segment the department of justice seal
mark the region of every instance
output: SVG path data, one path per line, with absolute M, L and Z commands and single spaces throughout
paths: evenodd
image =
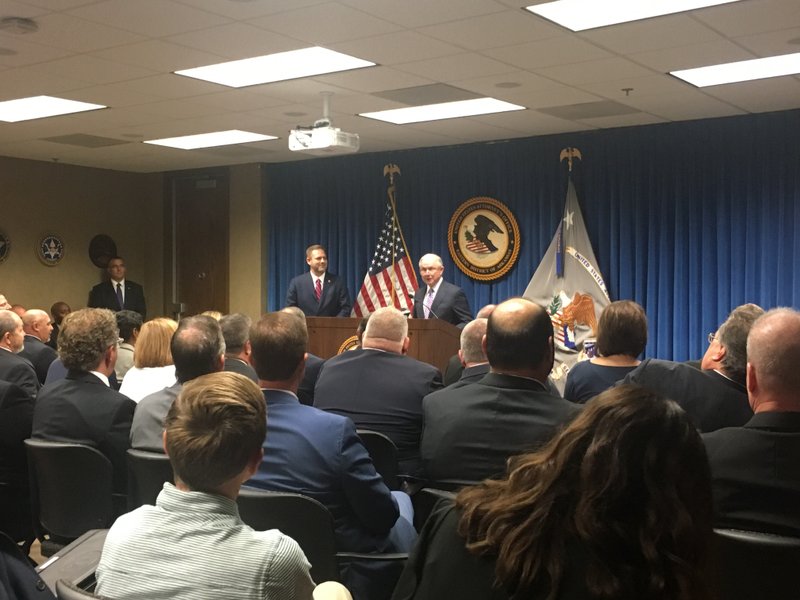
M 517 222 L 510 210 L 501 202 L 489 197 L 475 197 L 463 203 L 455 212 L 450 221 L 448 233 L 448 244 L 451 257 L 460 270 L 473 279 L 484 281 L 495 280 L 506 274 L 515 265 L 519 252 L 520 234 Z
M 41 262 L 47 266 L 55 266 L 64 258 L 64 244 L 59 235 L 53 234 L 47 234 L 38 241 L 36 252 L 37 256 Z

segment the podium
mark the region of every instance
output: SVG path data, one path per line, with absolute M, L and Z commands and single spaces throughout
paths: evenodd
M 460 330 L 450 323 L 437 319 L 412 319 L 408 319 L 410 344 L 408 355 L 436 367 L 443 373 L 451 356 L 457 353 L 460 346 Z M 326 359 L 331 357 L 346 349 L 355 345 L 355 332 L 361 318 L 313 317 L 307 317 L 309 337 L 309 352 Z

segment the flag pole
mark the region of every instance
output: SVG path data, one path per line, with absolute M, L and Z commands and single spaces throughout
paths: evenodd
M 392 229 L 398 226 L 396 207 L 395 193 L 396 189 L 394 181 L 395 175 L 400 175 L 400 170 L 398 166 L 390 163 L 384 166 L 384 177 L 389 176 L 389 186 L 387 189 L 387 194 L 392 211 Z M 390 273 L 390 277 L 392 285 L 391 296 L 392 306 L 396 305 L 396 274 L 395 267 L 396 255 L 394 231 L 392 231 L 392 267 Z

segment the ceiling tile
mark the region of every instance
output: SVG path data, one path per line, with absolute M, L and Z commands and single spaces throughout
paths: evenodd
M 189 31 L 203 29 L 230 21 L 227 18 L 168 0 L 106 0 L 70 10 L 70 14 L 96 22 L 134 32 L 149 37 L 161 37 Z
M 572 85 L 590 83 L 606 80 L 618 81 L 622 84 L 631 79 L 645 77 L 653 75 L 653 71 L 623 58 L 608 58 L 600 60 L 569 64 L 538 69 L 537 73 L 542 76 L 550 78 L 563 83 Z
M 399 64 L 394 68 L 433 80 L 449 82 L 470 77 L 480 77 L 516 71 L 514 67 L 506 63 L 476 54 L 466 53 L 462 54 L 452 55 L 428 60 Z
M 728 40 L 707 43 L 631 54 L 628 58 L 638 63 L 664 73 L 674 70 L 690 68 L 739 60 L 754 58 L 755 56 L 740 46 Z
M 172 36 L 166 39 L 170 42 L 198 49 L 231 59 L 241 59 L 297 49 L 307 45 L 300 41 L 289 37 L 244 23 L 231 23 L 210 28 Z
M 108 26 L 83 19 L 64 13 L 52 13 L 37 19 L 40 26 L 40 31 L 31 35 L 31 41 L 35 41 L 39 37 L 44 38 L 45 43 L 54 47 L 75 52 L 88 52 L 143 40 L 144 36 L 122 29 Z
M 530 13 L 521 9 L 517 11 L 506 11 L 472 18 L 462 19 L 427 27 L 419 28 L 421 33 L 461 47 L 477 50 L 521 44 L 556 37 L 563 35 L 563 29 L 535 17 Z
M 223 62 L 227 59 L 221 56 L 158 40 L 150 40 L 148 41 L 107 49 L 92 56 L 125 64 L 140 66 L 155 71 L 168 72 Z
M 109 83 L 139 78 L 153 75 L 155 71 L 131 65 L 126 65 L 89 56 L 81 55 L 39 64 L 29 67 L 30 71 L 56 75 L 60 77 L 66 77 L 91 83 Z
M 342 0 L 342 3 L 379 17 L 406 27 L 419 27 L 480 15 L 489 14 L 501 11 L 502 7 L 492 0 L 459 0 L 455 2 L 448 2 L 425 0 L 404 0 L 399 2 L 395 0 Z
M 706 25 L 684 14 L 678 14 L 617 25 L 581 32 L 581 37 L 614 52 L 623 53 L 642 52 L 679 46 L 692 45 L 721 40 L 722 36 Z
M 383 65 L 391 65 L 455 54 L 462 52 L 460 48 L 411 31 L 406 31 L 331 45 L 332 49 Z
M 795 0 L 746 0 L 727 5 L 712 7 L 692 13 L 693 18 L 712 27 L 723 35 L 734 37 L 782 29 L 800 23 L 800 3 Z
M 708 87 L 702 90 L 709 95 L 752 112 L 765 112 L 783 110 L 797 107 L 796 99 L 800 97 L 800 81 L 793 77 L 778 77 L 768 79 Z
M 486 50 L 484 54 L 524 69 L 535 69 L 552 66 L 569 64 L 610 57 L 610 53 L 589 42 L 565 35 L 561 35 L 557 38 Z

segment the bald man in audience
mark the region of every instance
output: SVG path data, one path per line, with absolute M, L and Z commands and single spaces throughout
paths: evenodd
M 747 338 L 753 323 L 765 312 L 758 305 L 746 304 L 734 309 L 715 334 L 709 334 L 709 346 L 701 362 L 701 370 L 687 364 L 647 358 L 624 378 L 623 382 L 641 385 L 680 404 L 701 432 L 709 432 L 725 427 L 742 426 L 751 418 L 753 413 L 748 401 L 745 383 L 747 356 Z
M 703 435 L 711 468 L 716 526 L 765 532 L 800 537 L 800 415 L 800 312 L 789 309 L 774 309 L 755 321 L 747 341 L 748 360 L 746 370 L 747 393 L 754 415 L 741 427 L 726 428 Z
M 525 298 L 513 298 L 498 305 L 488 319 L 482 345 L 490 366 L 490 372 L 476 383 L 457 388 L 451 387 L 429 395 L 423 401 L 424 426 L 421 446 L 423 476 L 431 480 L 453 479 L 467 481 L 477 481 L 504 473 L 507 459 L 511 456 L 534 450 L 549 440 L 562 425 L 574 417 L 579 410 L 575 405 L 551 393 L 546 383 L 554 361 L 553 329 L 551 321 L 545 309 Z
M 15 313 L 9 310 L 0 310 L 0 379 L 16 385 L 21 388 L 32 398 L 36 397 L 41 386 L 35 370 L 31 362 L 19 354 L 24 348 L 24 332 L 22 319 Z
M 22 316 L 23 328 L 25 333 L 23 349 L 19 355 L 28 359 L 33 365 L 40 384 L 44 384 L 50 364 L 58 357 L 56 351 L 47 345 L 51 335 L 53 328 L 49 314 L 43 310 L 35 309 L 30 309 Z
M 462 357 L 465 342 L 471 346 L 467 353 L 473 364 L 473 366 L 481 362 L 488 364 L 488 360 L 480 349 L 481 339 L 477 339 L 477 348 L 474 334 L 465 339 L 462 331 L 460 342 L 461 350 L 450 358 L 443 377 L 443 382 L 446 387 L 458 382 L 461 378 L 466 365 Z M 479 310 L 476 319 L 487 319 L 496 306 L 495 304 L 489 304 Z M 481 358 L 478 360 L 478 352 L 480 352 Z M 485 325 L 481 337 L 485 333 Z M 485 372 L 488 372 L 488 365 Z M 473 380 L 475 371 L 473 371 Z
M 372 313 L 366 327 L 361 348 L 335 356 L 326 361 L 318 380 L 315 392 L 315 407 L 351 418 L 358 428 L 377 431 L 388 436 L 397 446 L 401 472 L 414 475 L 419 467 L 419 446 L 422 424 L 422 397 L 442 387 L 440 373 L 436 368 L 406 355 L 410 341 L 408 337 L 408 320 L 400 311 L 392 307 L 383 307 Z

